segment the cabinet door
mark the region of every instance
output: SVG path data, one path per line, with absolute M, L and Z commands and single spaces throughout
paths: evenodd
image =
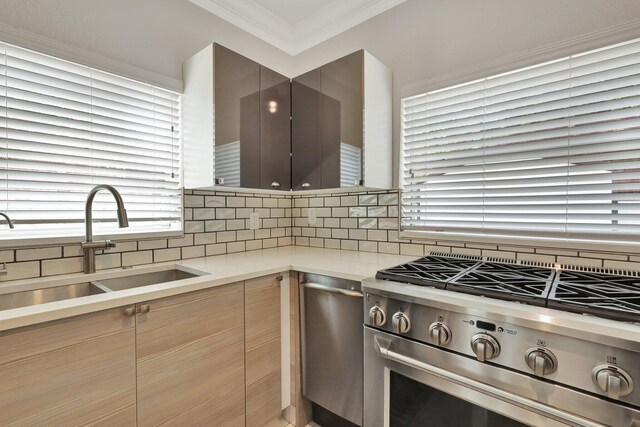
M 321 162 L 322 158 L 321 147 L 321 106 L 320 69 L 318 68 L 293 79 L 292 88 L 292 184 L 293 190 L 317 189 L 321 188 Z
M 136 338 L 138 395 L 138 426 L 170 425 L 181 426 L 243 426 L 245 405 L 244 388 L 244 298 L 242 282 L 156 300 L 138 306 Z
M 322 93 L 321 98 L 321 157 L 322 161 L 321 168 L 321 184 L 322 188 L 341 188 L 341 157 L 340 159 L 341 147 L 341 103 L 337 100 Z
M 245 303 L 246 367 L 246 425 L 253 427 L 264 425 L 281 414 L 281 326 L 280 291 L 281 276 L 268 276 L 251 280 L 245 281 Z
M 259 117 L 260 65 L 253 61 L 216 43 L 215 51 L 215 178 L 224 180 L 223 186 L 260 188 L 260 165 L 259 152 L 260 136 Z
M 134 319 L 125 317 L 122 309 L 113 309 L 32 326 L 0 332 L 0 425 L 56 425 L 60 426 L 101 425 L 134 426 L 136 421 L 135 356 L 135 340 Z
M 288 78 L 265 67 L 261 66 L 260 82 L 260 146 L 261 188 L 287 190 L 291 189 L 291 161 L 290 157 L 291 147 L 291 122 L 290 118 L 291 112 L 290 108 L 291 102 L 291 86 Z
M 349 187 L 357 186 L 362 174 L 363 124 L 363 111 L 364 51 L 358 51 L 329 63 L 321 67 L 321 86 L 323 97 L 323 112 L 322 131 L 323 159 L 322 184 L 323 188 Z

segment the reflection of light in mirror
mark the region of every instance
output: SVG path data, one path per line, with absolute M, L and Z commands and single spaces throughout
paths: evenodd
M 277 102 L 272 100 L 267 103 L 268 107 L 268 111 L 273 114 L 277 112 L 278 107 L 278 103 Z

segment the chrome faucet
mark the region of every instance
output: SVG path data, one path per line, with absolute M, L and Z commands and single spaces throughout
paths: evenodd
M 6 220 L 10 229 L 13 229 L 14 227 L 14 225 L 12 221 L 8 215 L 4 213 L 0 212 L 0 216 L 4 217 Z
M 8 215 L 4 213 L 0 212 L 0 216 L 4 217 L 6 220 L 10 229 L 14 229 L 14 225 L 12 221 Z M 0 269 L 0 275 L 7 275 L 8 271 L 6 266 L 6 262 L 2 262 L 2 266 Z
M 101 190 L 107 190 L 114 196 L 117 206 L 117 212 L 118 224 L 120 228 L 128 227 L 128 219 L 122 198 L 118 191 L 113 186 L 101 184 L 92 188 L 88 195 L 85 206 L 85 221 L 86 231 L 85 240 L 81 246 L 84 253 L 84 274 L 95 273 L 95 249 L 107 249 L 116 247 L 116 243 L 109 240 L 99 241 L 93 242 L 92 225 L 92 205 L 96 194 Z

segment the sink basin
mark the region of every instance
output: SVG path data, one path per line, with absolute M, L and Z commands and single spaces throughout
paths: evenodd
M 47 287 L 31 290 L 0 294 L 0 311 L 70 299 L 106 293 L 156 284 L 176 281 L 201 276 L 208 273 L 193 273 L 174 268 L 165 270 L 146 273 L 133 273 L 127 276 L 96 280 L 59 286 Z
M 94 284 L 86 282 L 68 285 L 4 294 L 0 295 L 0 311 L 58 301 L 75 298 L 104 293 L 105 291 Z
M 196 277 L 198 277 L 202 274 L 198 274 L 176 269 L 170 269 L 149 273 L 135 274 L 128 276 L 101 280 L 95 282 L 113 291 L 117 291 L 156 284 L 169 282 Z

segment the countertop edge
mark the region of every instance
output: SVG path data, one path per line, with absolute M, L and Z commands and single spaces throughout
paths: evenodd
M 178 284 L 174 282 L 151 285 L 108 293 L 0 311 L 0 332 L 23 327 L 135 304 L 148 301 L 225 285 L 268 275 L 292 271 L 319 274 L 352 280 L 361 281 L 375 274 L 374 269 L 385 268 L 411 258 L 405 256 L 380 254 L 376 257 L 353 251 L 330 250 L 309 248 L 293 250 L 289 247 L 285 247 L 227 255 L 222 255 L 146 265 L 125 269 L 119 268 L 101 271 L 95 274 L 102 275 L 115 274 L 120 276 L 135 272 L 153 271 L 173 266 L 188 270 L 197 270 L 208 274 L 199 277 L 180 280 Z M 87 278 L 80 273 L 73 274 L 8 282 L 0 284 L 6 293 L 37 288 L 38 284 L 61 284 Z M 366 258 L 365 266 L 371 270 L 366 275 L 340 268 L 318 266 L 319 262 L 329 265 L 334 264 L 329 260 L 324 261 L 321 256 L 344 255 L 357 260 L 361 257 Z M 375 260 L 383 257 L 388 260 L 378 266 Z

